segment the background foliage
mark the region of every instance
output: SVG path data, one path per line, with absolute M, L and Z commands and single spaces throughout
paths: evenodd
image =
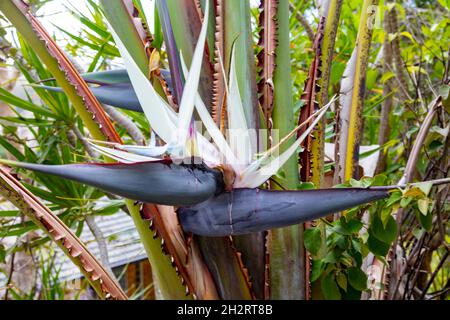
M 406 299 L 447 299 L 450 288 L 448 263 L 449 217 L 449 189 L 444 187 L 430 189 L 428 184 L 392 192 L 390 199 L 371 205 L 352 209 L 337 217 L 316 221 L 304 232 L 304 245 L 311 257 L 310 296 L 314 299 L 359 299 L 376 298 L 387 289 L 389 298 Z M 350 181 L 347 185 L 358 187 L 396 184 L 403 176 L 423 121 L 429 113 L 434 99 L 440 94 L 448 100 L 450 36 L 450 1 L 433 1 L 379 2 L 370 49 L 363 109 L 362 145 L 380 145 L 376 151 L 380 153 L 375 176 Z M 18 80 L 30 84 L 52 77 L 26 42 L 2 19 L 0 33 L 2 66 L 18 70 L 17 76 L 1 78 L 0 154 L 2 158 L 9 157 L 25 162 L 59 164 L 95 160 L 95 153 L 87 153 L 88 146 L 79 138 L 87 135 L 86 129 L 64 95 L 25 85 L 23 96 L 15 95 L 8 86 Z M 7 206 L 0 213 L 0 264 L 0 270 L 9 280 L 7 294 L 16 299 L 36 297 L 44 299 L 59 299 L 64 296 L 62 286 L 57 280 L 58 275 L 41 256 L 53 256 L 48 237 L 42 234 L 15 209 Z M 45 202 L 69 226 L 79 235 L 91 217 L 127 210 L 122 200 L 87 186 L 49 176 L 21 171 L 26 187 Z M 113 69 L 120 65 L 119 53 L 109 32 L 99 5 L 95 0 L 85 0 L 86 11 L 68 3 L 64 9 L 80 21 L 80 28 L 75 30 L 54 26 L 56 40 L 80 66 L 80 71 L 90 72 Z M 291 1 L 291 13 L 289 21 L 294 104 L 296 119 L 304 103 L 301 99 L 309 68 L 316 54 L 308 27 L 315 33 L 319 20 L 317 4 L 311 1 Z M 449 177 L 449 102 L 437 113 L 419 154 L 411 176 L 417 181 Z M 356 42 L 362 0 L 350 1 L 344 0 L 342 6 L 331 70 L 329 94 L 339 93 L 342 78 Z M 23 292 L 11 282 L 11 260 L 18 251 L 30 254 L 40 277 L 29 292 Z M 122 110 L 112 116 L 116 128 L 124 141 L 136 140 L 135 129 L 149 140 L 149 128 L 142 114 Z M 380 261 L 378 268 L 395 263 L 395 277 L 390 276 L 389 290 L 384 287 L 385 283 L 367 268 L 373 259 Z M 326 142 L 334 143 L 337 137 L 337 107 L 327 114 Z M 153 46 L 161 50 L 161 62 L 167 64 L 159 22 L 155 19 Z M 33 1 L 34 11 L 45 16 L 47 7 L 58 0 Z M 257 38 L 257 7 L 251 6 L 253 34 Z M 335 164 L 331 158 L 325 165 L 326 174 L 332 180 Z M 392 46 L 391 63 L 386 64 L 385 46 Z M 402 219 L 397 222 L 391 213 L 402 211 Z M 396 23 L 386 24 L 389 14 L 395 16 Z M 388 102 L 391 111 L 386 115 L 382 112 Z M 121 121 L 125 115 L 132 119 L 131 123 Z M 387 134 L 381 126 L 384 122 L 389 128 Z M 304 182 L 300 188 L 315 187 Z M 255 57 L 259 49 L 254 45 Z

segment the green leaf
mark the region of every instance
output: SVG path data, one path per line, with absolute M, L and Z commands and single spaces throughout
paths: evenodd
M 403 208 L 405 208 L 410 204 L 413 199 L 412 197 L 403 197 L 400 202 L 400 206 Z
M 430 200 L 427 198 L 422 198 L 424 199 L 419 199 L 418 202 L 417 201 L 419 211 L 424 215 L 427 215 L 428 211 L 429 203 Z
M 161 23 L 157 8 L 156 1 L 154 3 L 154 39 L 152 43 L 153 47 L 159 50 L 161 48 L 163 40 L 163 35 L 161 25 Z
M 98 215 L 110 215 L 116 213 L 121 207 L 125 205 L 124 201 L 122 200 L 110 200 L 107 205 L 95 210 L 95 214 Z
M 19 150 L 6 140 L 4 137 L 0 136 L 0 145 L 19 161 L 23 161 L 25 158 L 21 151 Z
M 411 42 L 415 43 L 415 41 L 413 37 L 409 32 L 405 31 L 401 32 L 400 35 L 402 35 L 410 39 L 411 41 Z
M 372 182 L 372 186 L 381 186 L 385 185 L 387 180 L 387 176 L 383 174 L 379 174 L 374 177 L 373 176 Z
M 315 189 L 315 187 L 314 183 L 310 182 L 300 182 L 297 187 L 297 190 L 306 190 Z
M 361 291 L 354 289 L 352 286 L 348 286 L 347 290 L 348 291 L 343 294 L 343 299 L 346 300 L 360 300 L 361 298 Z
M 322 279 L 321 286 L 324 297 L 327 300 L 340 300 L 341 298 L 341 294 L 338 286 L 335 280 L 335 277 L 333 273 L 330 273 Z
M 347 291 L 347 278 L 345 274 L 343 272 L 339 272 L 336 276 L 336 281 L 341 288 L 345 291 Z
M 79 221 L 77 225 L 77 229 L 76 229 L 75 233 L 77 237 L 80 237 L 83 230 L 84 225 L 84 221 Z
M 367 289 L 367 275 L 359 268 L 354 267 L 348 269 L 348 281 L 351 286 L 357 290 L 362 291 Z
M 380 82 L 384 84 L 385 82 L 395 76 L 396 75 L 392 72 L 387 72 L 384 74 L 383 75 L 380 80 Z
M 357 252 L 362 253 L 362 245 L 360 241 L 360 239 L 356 238 L 356 239 L 354 238 L 351 240 L 352 244 L 353 247 Z
M 386 228 L 388 222 L 390 217 L 391 217 L 391 212 L 392 212 L 391 208 L 383 208 L 381 212 L 381 220 L 384 228 Z
M 8 104 L 13 105 L 22 109 L 27 110 L 36 114 L 37 114 L 55 119 L 59 117 L 43 107 L 39 106 L 36 105 L 20 98 L 2 88 L 0 88 L 0 100 L 3 101 Z
M 326 225 L 324 222 L 320 222 L 318 226 L 317 226 L 320 230 L 321 235 L 321 239 L 323 239 L 323 241 L 321 241 L 321 245 L 319 250 L 315 258 L 318 259 L 322 259 L 326 256 L 328 249 L 328 247 L 326 241 Z
M 430 231 L 432 230 L 432 215 L 430 214 L 424 215 L 418 212 L 416 214 L 417 219 L 419 220 L 420 224 L 425 230 Z
M 381 220 L 377 217 L 374 218 L 370 226 L 371 234 L 379 240 L 389 245 L 390 245 L 397 235 L 397 224 L 393 217 L 389 215 L 387 223 L 385 228 Z
M 0 263 L 5 263 L 6 261 L 6 249 L 4 245 L 2 244 L 0 244 Z
M 358 232 L 362 228 L 363 224 L 362 222 L 356 219 L 351 219 L 347 222 L 345 217 L 341 217 L 340 220 L 336 221 L 333 230 L 338 233 L 345 235 L 351 235 Z
M 372 185 L 373 179 L 370 177 L 363 177 L 359 180 L 356 180 L 352 178 L 351 178 L 349 182 L 352 187 L 365 188 L 369 187 Z
M 339 261 L 344 265 L 347 267 L 350 267 L 354 265 L 354 258 L 351 256 L 345 251 L 340 255 L 340 257 Z
M 389 207 L 401 200 L 402 196 L 402 193 L 400 192 L 393 192 L 387 201 L 385 206 L 388 207 Z
M 135 21 L 129 15 L 124 1 L 108 1 L 102 0 L 100 3 L 107 19 L 111 24 L 117 34 L 120 38 L 124 45 L 130 53 L 130 55 L 142 72 L 146 72 L 148 68 L 148 59 L 145 51 L 144 44 L 135 25 Z
M 347 237 L 339 235 L 338 235 L 335 242 L 337 247 L 343 250 L 346 250 L 348 248 L 348 244 Z
M 416 187 L 412 187 L 404 192 L 403 197 L 421 197 L 425 196 L 425 195 L 422 190 Z
M 433 185 L 433 183 L 431 182 L 422 182 L 416 185 L 425 195 L 428 195 Z
M 18 215 L 19 211 L 17 210 L 2 210 L 4 211 L 0 211 L 0 217 L 16 217 Z
M 313 282 L 314 282 L 321 276 L 326 264 L 319 260 L 313 260 L 312 263 L 311 273 L 311 277 L 310 281 Z
M 310 228 L 304 231 L 304 243 L 305 247 L 312 255 L 316 255 L 321 247 L 322 240 L 321 235 L 320 229 L 318 228 Z
M 329 251 L 325 258 L 323 260 L 324 263 L 328 263 L 332 264 L 336 263 L 339 259 L 342 252 L 342 250 L 337 248 L 332 249 L 334 250 Z
M 369 232 L 369 236 L 367 242 L 368 247 L 371 252 L 376 255 L 380 257 L 381 257 L 385 256 L 388 252 L 390 247 L 390 245 L 383 242 L 379 240 L 371 234 L 370 230 Z

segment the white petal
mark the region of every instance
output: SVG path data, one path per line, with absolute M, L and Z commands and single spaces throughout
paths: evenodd
M 177 122 L 173 122 L 177 117 L 170 113 L 171 108 L 167 104 L 158 94 L 154 89 L 150 82 L 137 65 L 120 39 L 117 35 L 112 27 L 110 26 L 111 33 L 115 41 L 123 59 L 126 68 L 132 84 L 144 112 L 152 128 L 166 143 L 174 140 L 176 133 Z M 115 25 L 112 22 L 111 25 Z
M 237 164 L 237 160 L 235 156 L 229 146 L 224 136 L 215 123 L 207 109 L 201 97 L 197 91 L 195 102 L 195 106 L 198 113 L 203 124 L 205 125 L 206 129 L 215 143 L 219 150 L 225 157 L 228 164 L 233 165 Z M 181 63 L 184 75 L 188 74 L 187 67 L 183 58 L 181 55 Z
M 157 158 L 149 157 L 138 155 L 132 153 L 119 150 L 101 146 L 91 143 L 90 143 L 95 150 L 104 155 L 111 158 L 123 163 L 147 162 L 150 161 L 158 161 L 162 159 Z
M 140 155 L 148 157 L 157 157 L 162 155 L 167 152 L 169 144 L 165 144 L 164 146 L 142 146 L 124 145 L 120 145 L 116 147 L 119 149 L 124 150 L 132 153 L 138 155 Z
M 189 127 L 193 114 L 195 97 L 197 93 L 203 59 L 204 50 L 207 32 L 209 13 L 209 1 L 207 1 L 205 10 L 204 19 L 199 37 L 193 56 L 190 69 L 183 91 L 183 93 L 180 104 L 178 121 L 178 144 L 185 146 Z
M 229 91 L 227 95 L 227 107 L 229 139 L 231 148 L 235 153 L 241 165 L 246 165 L 252 161 L 252 157 L 256 149 L 252 144 L 252 140 L 250 136 L 240 94 L 236 72 L 235 53 L 235 49 L 233 45 L 230 69 Z
M 239 176 L 235 184 L 235 187 L 244 188 L 255 188 L 259 186 L 269 179 L 271 176 L 275 175 L 278 171 L 289 159 L 295 153 L 305 139 L 311 132 L 319 121 L 325 115 L 326 111 L 334 100 L 334 98 L 325 106 L 324 106 L 306 131 L 285 151 L 280 155 L 272 160 L 267 164 L 263 166 L 257 171 L 253 170 L 252 171 L 248 170 L 240 177 Z

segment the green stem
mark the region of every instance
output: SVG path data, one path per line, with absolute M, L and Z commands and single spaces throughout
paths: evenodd
M 145 50 L 143 41 L 137 31 L 132 18 L 127 10 L 123 0 L 100 0 L 100 3 L 103 9 L 105 15 L 109 21 L 114 21 L 114 25 L 112 25 L 115 31 L 129 51 L 137 65 L 140 67 L 141 71 L 147 74 L 149 61 Z M 120 26 L 120 28 L 114 27 L 116 26 Z
M 138 232 L 147 255 L 151 264 L 152 269 L 157 280 L 158 286 L 161 291 L 162 295 L 165 299 L 176 299 L 178 300 L 190 298 L 190 296 L 185 296 L 185 289 L 182 284 L 180 278 L 176 273 L 175 269 L 171 266 L 170 256 L 162 254 L 161 247 L 161 238 L 153 238 L 153 234 L 149 226 L 149 222 L 142 219 L 138 206 L 131 200 L 126 200 L 126 204 Z
M 270 271 L 271 299 L 305 299 L 305 281 L 303 244 L 303 227 L 301 224 L 295 226 L 279 229 L 272 230 L 270 249 Z M 278 45 L 276 51 L 276 66 L 274 76 L 274 107 L 272 115 L 273 119 L 273 130 L 278 130 L 280 138 L 286 135 L 294 128 L 294 117 L 292 95 L 291 91 L 292 85 L 290 55 L 289 12 L 289 0 L 280 0 L 276 19 L 278 22 Z M 296 157 L 292 157 L 281 169 L 284 173 L 285 181 L 280 183 L 290 189 L 296 189 L 298 181 L 298 166 Z M 284 146 L 288 146 L 294 141 L 291 138 L 291 143 L 285 143 Z M 284 151 L 283 147 L 280 152 Z
M 342 0 L 329 0 L 323 2 L 322 15 L 326 18 L 322 43 L 321 58 L 322 77 L 317 80 L 320 88 L 316 95 L 320 108 L 328 103 L 328 92 L 331 68 L 333 58 L 336 34 L 339 23 Z M 312 140 L 311 153 L 312 170 L 311 175 L 311 182 L 318 188 L 322 187 L 324 172 L 324 155 L 326 122 L 325 117 L 318 124 L 314 134 L 314 139 Z
M 374 15 L 373 9 L 378 0 L 364 0 L 361 12 L 358 34 L 355 47 L 352 56 L 347 65 L 341 83 L 341 87 L 348 92 L 344 92 L 341 100 L 340 123 L 341 132 L 339 134 L 339 177 L 342 182 L 347 182 L 351 178 L 356 176 L 357 170 L 359 145 L 362 135 L 362 111 L 364 102 L 365 90 L 366 72 L 369 60 L 369 53 L 371 42 L 373 27 L 370 20 Z
M 235 48 L 236 74 L 240 93 L 248 126 L 250 128 L 259 128 L 259 112 L 258 103 L 256 95 L 257 91 L 256 84 L 256 75 L 252 35 L 251 31 L 250 6 L 250 1 L 232 0 L 223 1 L 224 11 L 224 21 L 225 31 L 224 38 L 225 44 L 224 61 L 225 67 L 228 73 L 231 60 L 231 54 L 233 43 L 235 44 Z

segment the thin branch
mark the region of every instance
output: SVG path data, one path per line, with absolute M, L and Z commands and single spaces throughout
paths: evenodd
M 407 97 L 409 97 L 408 90 L 408 84 L 405 77 L 404 72 L 405 65 L 403 62 L 401 55 L 399 38 L 397 35 L 391 42 L 393 56 L 393 60 L 395 67 L 395 75 L 402 89 L 402 93 L 400 97 L 403 101 Z M 399 30 L 398 23 L 396 8 L 394 6 L 390 11 L 387 17 L 389 25 L 390 32 L 395 34 L 399 34 Z
M 98 245 L 101 263 L 107 270 L 113 276 L 112 270 L 111 270 L 109 258 L 106 241 L 102 231 L 101 230 L 97 224 L 94 217 L 89 215 L 87 215 L 86 217 L 85 215 L 85 220 Z
M 105 111 L 117 124 L 125 129 L 133 140 L 139 145 L 145 145 L 145 138 L 142 133 L 132 120 L 116 109 L 112 107 L 107 105 L 102 105 Z
M 416 167 L 420 151 L 430 128 L 438 107 L 441 105 L 442 99 L 441 97 L 438 97 L 433 103 L 430 108 L 427 115 L 424 120 L 422 124 L 410 155 L 408 159 L 403 177 L 400 179 L 399 184 L 404 184 L 410 182 L 412 179 L 416 170 Z
M 422 299 L 424 298 L 426 293 L 433 282 L 437 274 L 442 267 L 446 261 L 448 256 L 449 256 L 450 251 L 447 249 L 444 255 L 440 261 L 438 265 L 434 271 L 426 285 L 421 294 L 420 299 Z
M 389 79 L 384 83 L 383 90 L 383 94 L 386 98 L 382 105 L 381 114 L 380 124 L 378 136 L 378 143 L 380 146 L 384 145 L 388 141 L 391 130 L 389 120 L 391 112 L 393 102 L 393 98 L 390 94 L 393 89 L 393 84 L 391 79 Z M 391 67 L 393 62 L 392 50 L 392 46 L 386 37 L 383 46 L 383 54 L 384 58 L 383 67 L 383 72 L 387 73 Z M 387 152 L 381 152 L 377 162 L 376 171 L 378 173 L 385 171 L 386 165 Z M 389 20 L 385 18 L 384 25 L 385 29 L 389 34 L 391 32 L 390 27 Z M 387 16 L 390 13 L 386 12 Z
M 16 252 L 13 252 L 11 256 L 10 267 L 10 268 L 6 285 L 5 287 L 5 291 L 4 300 L 8 300 L 8 295 L 11 284 L 14 271 L 15 258 Z
M 72 131 L 75 135 L 81 142 L 83 145 L 83 146 L 90 157 L 95 159 L 99 158 L 100 155 L 94 150 L 88 142 L 83 136 L 79 130 L 77 126 L 74 125 L 70 131 Z
M 294 13 L 297 19 L 304 28 L 311 42 L 313 42 L 315 37 L 315 34 L 308 21 L 292 3 L 289 3 L 289 6 L 292 13 Z

